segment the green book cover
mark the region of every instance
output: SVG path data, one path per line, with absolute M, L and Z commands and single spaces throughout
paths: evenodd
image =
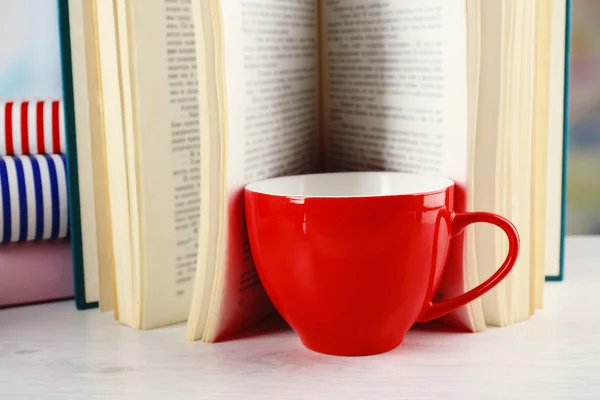
M 572 0 L 566 0 L 565 60 L 564 77 L 564 108 L 563 131 L 564 136 L 563 145 L 562 189 L 562 204 L 561 227 L 560 254 L 560 267 L 558 275 L 546 275 L 546 281 L 564 281 L 565 238 L 567 233 L 567 191 L 568 177 L 569 135 L 569 101 L 571 70 L 571 35 L 572 29 L 571 22 Z
M 84 264 L 81 219 L 81 210 L 79 196 L 79 180 L 77 162 L 77 149 L 74 99 L 70 32 L 68 0 L 58 0 L 61 62 L 62 66 L 64 112 L 66 135 L 66 149 L 68 189 L 70 217 L 71 224 L 70 228 L 73 264 L 75 302 L 77 309 L 81 310 L 99 307 L 97 301 L 91 302 L 87 300 L 84 281 Z

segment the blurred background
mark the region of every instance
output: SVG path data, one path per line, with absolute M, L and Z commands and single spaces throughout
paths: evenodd
M 567 201 L 567 228 L 569 234 L 600 234 L 600 0 L 572 0 L 571 82 L 570 87 L 570 117 Z
M 58 23 L 58 0 L 0 0 L 0 98 L 62 98 L 62 87 Z
M 570 122 L 567 195 L 568 201 L 567 228 L 569 234 L 600 234 L 600 0 L 572 0 L 572 31 L 570 105 Z M 62 98 L 59 44 L 57 0 L 0 0 L 0 47 L 0 98 Z

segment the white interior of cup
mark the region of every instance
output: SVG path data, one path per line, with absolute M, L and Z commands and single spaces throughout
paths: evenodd
M 331 173 L 304 175 L 272 178 L 252 183 L 246 187 L 249 191 L 259 193 L 277 196 L 322 198 L 337 197 L 370 197 L 432 193 L 444 191 L 453 185 L 453 181 L 442 177 L 428 175 L 393 172 L 346 172 L 344 173 Z

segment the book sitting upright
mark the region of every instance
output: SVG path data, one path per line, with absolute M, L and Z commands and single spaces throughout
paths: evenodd
M 274 312 L 260 284 L 253 262 L 245 227 L 243 189 L 246 183 L 269 177 L 325 171 L 385 170 L 429 173 L 449 177 L 457 183 L 458 209 L 491 211 L 513 220 L 522 235 L 522 254 L 509 278 L 482 298 L 454 312 L 445 322 L 481 332 L 489 325 L 503 326 L 527 319 L 542 307 L 544 277 L 561 269 L 564 128 L 565 80 L 566 0 L 516 2 L 507 0 L 351 0 L 340 1 L 206 0 L 123 0 L 68 1 L 71 46 L 66 55 L 72 62 L 75 94 L 68 135 L 88 144 L 84 160 L 88 167 L 79 169 L 79 181 L 89 182 L 95 200 L 104 205 L 82 230 L 83 237 L 107 244 L 108 262 L 98 264 L 101 290 L 118 320 L 137 328 L 153 328 L 187 320 L 187 339 L 216 342 Z M 438 294 L 442 298 L 462 293 L 492 275 L 505 257 L 507 246 L 501 233 L 484 226 L 475 226 L 453 244 L 452 258 Z
M 101 311 L 113 312 L 116 320 L 137 329 L 149 329 L 185 321 L 188 315 L 196 266 L 200 204 L 200 134 L 198 122 L 195 45 L 191 7 L 187 1 L 105 0 L 60 0 L 61 37 L 65 83 L 66 120 L 71 169 L 72 205 L 79 208 L 78 217 L 73 219 L 73 235 L 79 237 L 75 260 L 83 282 L 98 282 L 97 295 Z
M 436 174 L 452 178 L 458 185 L 459 210 L 484 210 L 501 214 L 515 223 L 522 237 L 522 253 L 511 275 L 490 293 L 453 313 L 445 322 L 474 331 L 484 331 L 487 325 L 503 326 L 525 320 L 542 307 L 545 271 L 559 270 L 562 214 L 563 125 L 566 15 L 566 1 L 386 0 L 305 1 L 299 2 L 194 0 L 203 145 L 201 157 L 204 161 L 202 200 L 209 203 L 201 217 L 199 264 L 186 337 L 211 342 L 223 338 L 271 312 L 255 272 L 246 235 L 242 196 L 244 184 L 258 179 L 319 171 L 391 170 Z M 451 259 L 438 293 L 440 300 L 457 296 L 491 276 L 502 263 L 508 246 L 500 231 L 478 224 L 453 244 Z

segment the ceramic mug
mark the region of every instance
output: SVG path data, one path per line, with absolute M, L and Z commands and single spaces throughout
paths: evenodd
M 434 176 L 391 172 L 348 172 L 273 178 L 249 184 L 245 189 L 246 218 L 251 249 L 259 277 L 275 308 L 295 331 L 304 345 L 317 352 L 333 355 L 350 356 L 372 355 L 389 351 L 399 346 L 408 330 L 417 322 L 427 322 L 449 313 L 481 296 L 503 280 L 514 266 L 520 247 L 518 232 L 512 223 L 498 215 L 484 212 L 454 213 L 454 181 Z M 479 286 L 453 299 L 437 303 L 432 301 L 447 262 L 451 239 L 462 232 L 466 226 L 478 222 L 499 226 L 508 235 L 509 251 L 505 261 L 495 274 Z

